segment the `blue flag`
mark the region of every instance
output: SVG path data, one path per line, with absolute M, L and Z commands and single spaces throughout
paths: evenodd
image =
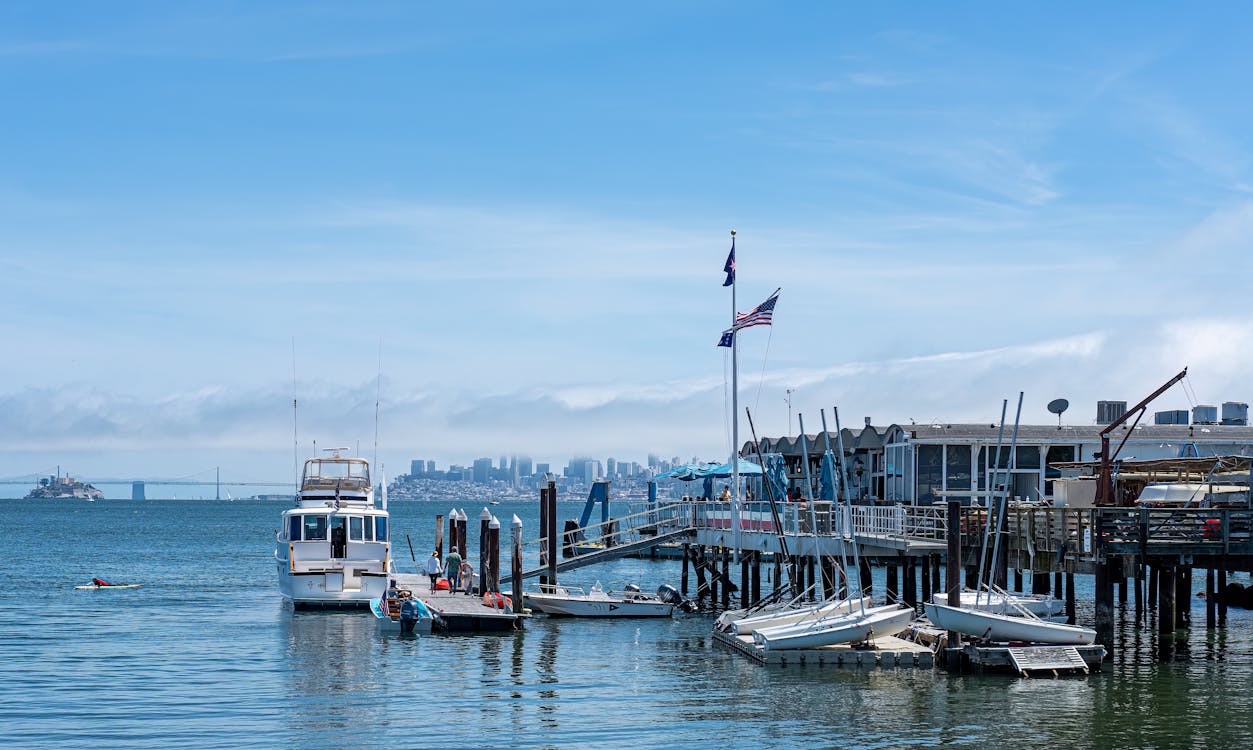
M 732 347 L 735 332 L 735 328 L 726 330 L 722 334 L 720 340 L 717 346 L 720 347 Z
M 722 286 L 731 286 L 735 280 L 735 240 L 733 235 L 731 249 L 724 267 L 724 271 L 727 275 L 725 280 Z

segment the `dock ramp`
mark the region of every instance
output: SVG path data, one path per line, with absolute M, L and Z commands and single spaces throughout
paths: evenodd
M 571 570 L 632 555 L 663 543 L 682 540 L 691 537 L 694 532 L 690 529 L 681 529 L 648 537 L 644 537 L 636 541 L 582 554 L 559 561 L 556 567 L 558 572 Z M 535 577 L 547 572 L 547 566 L 524 570 L 521 576 L 523 580 Z M 505 575 L 502 571 L 501 582 L 502 588 L 511 581 L 511 575 Z
M 1020 675 L 1029 677 L 1033 674 L 1045 673 L 1054 676 L 1066 673 L 1088 673 L 1088 665 L 1074 646 L 1033 646 L 1031 647 L 1009 647 L 1008 652 L 1011 663 Z

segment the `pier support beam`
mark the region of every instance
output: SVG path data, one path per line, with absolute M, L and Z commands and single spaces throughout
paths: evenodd
M 1096 641 L 1105 647 L 1108 659 L 1112 656 L 1114 627 L 1113 614 L 1113 588 L 1111 576 L 1111 564 L 1109 560 L 1104 558 L 1099 558 L 1094 567 L 1095 577 L 1094 590 L 1095 600 L 1095 619 Z
M 859 577 L 860 586 L 864 596 L 873 594 L 873 584 L 872 571 L 869 559 L 863 555 L 860 559 Z
M 961 536 L 961 503 L 957 500 L 948 501 L 946 522 L 947 550 L 947 598 L 946 603 L 951 606 L 955 606 L 960 602 Z M 961 646 L 961 634 L 954 631 L 948 631 L 947 641 L 950 648 L 957 648 Z
M 751 600 L 754 605 L 761 601 L 761 567 L 762 555 L 761 551 L 754 551 L 752 555 Z
M 1067 624 L 1073 625 L 1076 624 L 1076 603 L 1073 572 L 1065 572 L 1065 612 L 1067 619 Z
M 693 551 L 693 563 L 697 584 L 696 595 L 698 602 L 705 596 L 711 592 L 706 580 L 706 576 L 704 567 L 705 559 L 705 549 L 703 545 L 698 545 Z
M 1013 592 L 1020 594 L 1024 592 L 1024 579 L 1022 570 L 1016 568 L 1013 572 Z
M 941 575 L 941 556 L 937 553 L 929 556 L 931 561 L 932 569 L 932 587 L 933 593 L 940 592 L 945 590 L 942 584 Z
M 1206 568 L 1206 629 L 1213 630 L 1216 626 L 1216 577 L 1214 568 Z
M 890 563 L 886 565 L 886 582 L 885 586 L 887 599 L 889 602 L 898 601 L 900 598 L 900 589 L 898 583 L 898 570 L 896 565 Z
M 723 584 L 721 602 L 723 610 L 730 609 L 731 582 L 730 571 L 731 554 L 728 548 L 722 547 L 720 552 L 721 558 L 721 568 Z
M 1176 568 L 1175 583 L 1175 628 L 1186 628 L 1190 623 L 1191 587 L 1191 568 L 1181 565 Z
M 918 595 L 917 594 L 917 571 L 916 558 L 910 557 L 906 557 L 904 566 L 903 574 L 903 592 L 905 604 L 917 610 Z
M 1225 628 L 1227 619 L 1227 605 L 1225 600 L 1220 596 L 1217 603 L 1217 619 L 1219 628 Z M 1227 571 L 1221 567 L 1217 572 L 1217 590 L 1220 592 L 1225 592 L 1227 587 Z
M 1148 564 L 1147 601 L 1147 607 L 1151 610 L 1156 609 L 1158 605 L 1158 600 L 1160 567 L 1158 564 Z
M 1167 564 L 1159 564 L 1158 569 L 1158 632 L 1163 642 L 1168 638 L 1173 640 L 1176 620 L 1175 609 L 1176 577 L 1173 565 Z
M 751 553 L 741 551 L 740 556 L 740 578 L 741 606 L 742 608 L 750 606 L 751 598 L 750 561 Z
M 682 546 L 681 579 L 681 592 L 684 597 L 687 597 L 689 592 L 689 573 L 690 543 L 684 542 Z
M 921 561 L 921 600 L 925 603 L 931 599 L 932 591 L 930 556 L 926 554 Z
M 1138 622 L 1143 618 L 1144 612 L 1144 565 L 1138 561 L 1134 564 L 1133 597 L 1135 617 Z
M 1117 597 L 1119 605 L 1125 606 L 1128 600 L 1128 589 L 1127 584 L 1128 572 L 1125 568 L 1125 558 L 1119 558 L 1114 568 L 1115 572 L 1115 579 L 1117 582 Z
M 1054 596 L 1059 599 L 1064 599 L 1064 574 L 1062 570 L 1056 570 L 1053 575 L 1053 589 L 1055 593 Z
M 1050 595 L 1050 578 L 1048 572 L 1032 571 L 1031 576 L 1031 585 L 1032 593 L 1038 595 Z
M 978 567 L 975 565 L 968 565 L 965 569 L 965 588 L 976 591 L 980 590 L 980 583 L 978 577 Z

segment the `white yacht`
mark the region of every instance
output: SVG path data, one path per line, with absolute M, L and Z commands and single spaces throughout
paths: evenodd
M 365 459 L 341 457 L 342 449 L 330 449 L 331 456 L 306 460 L 294 507 L 284 512 L 282 528 L 278 531 L 275 557 L 281 594 L 297 606 L 367 606 L 386 593 L 392 567 L 389 542 L 389 519 L 384 495 L 382 508 L 375 508 L 368 463 Z

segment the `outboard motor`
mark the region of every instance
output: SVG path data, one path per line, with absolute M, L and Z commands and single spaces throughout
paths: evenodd
M 696 611 L 696 604 L 692 601 L 688 599 L 684 599 L 676 588 L 667 584 L 662 584 L 657 590 L 657 597 L 664 602 L 678 606 L 682 611 L 690 613 Z
M 418 604 L 414 599 L 407 599 L 402 604 L 400 608 L 400 632 L 403 634 L 413 634 L 420 615 Z

